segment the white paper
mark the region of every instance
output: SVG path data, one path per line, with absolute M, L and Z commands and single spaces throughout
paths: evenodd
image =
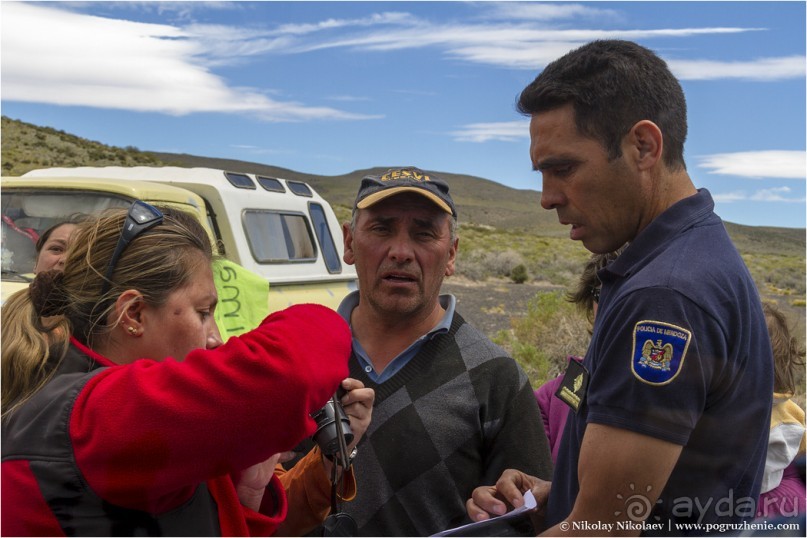
M 513 518 L 523 513 L 536 508 L 537 503 L 531 491 L 524 492 L 524 505 L 500 516 L 493 517 L 487 520 L 472 523 L 443 531 L 431 536 L 446 536 L 450 534 L 461 535 L 463 531 L 470 531 L 479 526 L 488 525 L 493 521 L 499 521 Z

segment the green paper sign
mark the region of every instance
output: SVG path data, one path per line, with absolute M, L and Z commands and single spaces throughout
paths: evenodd
M 239 335 L 257 327 L 260 323 L 269 313 L 268 301 L 269 283 L 267 279 L 226 259 L 221 259 L 214 262 L 213 269 L 214 279 L 219 299 L 214 316 L 224 342 L 231 336 Z

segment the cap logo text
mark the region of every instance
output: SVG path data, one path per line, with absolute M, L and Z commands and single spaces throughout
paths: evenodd
M 384 182 L 404 179 L 408 179 L 420 182 L 425 181 L 430 181 L 430 177 L 418 170 L 406 169 L 401 169 L 399 170 L 392 170 L 380 177 L 380 181 Z

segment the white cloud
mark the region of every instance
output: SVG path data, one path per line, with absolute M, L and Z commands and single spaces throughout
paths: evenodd
M 736 202 L 747 201 L 749 197 L 748 193 L 744 191 L 732 191 L 734 192 L 720 193 L 712 193 L 713 200 L 717 203 L 731 203 Z
M 804 56 L 790 56 L 777 58 L 765 58 L 753 61 L 737 62 L 723 62 L 700 60 L 668 60 L 668 64 L 671 70 L 679 79 L 688 80 L 743 79 L 762 81 L 803 78 L 807 72 L 807 63 Z
M 479 24 L 435 24 L 424 20 L 406 19 L 406 24 L 398 28 L 393 21 L 387 21 L 391 26 L 380 30 L 364 29 L 359 33 L 344 32 L 336 36 L 315 35 L 308 39 L 289 44 L 288 53 L 302 53 L 325 49 L 344 48 L 374 52 L 383 52 L 428 47 L 442 48 L 446 56 L 469 62 L 516 69 L 540 69 L 556 58 L 592 40 L 605 39 L 650 40 L 656 38 L 681 38 L 766 31 L 762 28 L 718 27 L 609 30 L 583 29 L 556 29 L 524 21 L 533 8 L 550 19 L 554 8 L 556 17 L 594 13 L 574 5 L 540 5 L 524 4 L 496 10 L 503 16 L 511 9 L 510 15 L 522 20 L 518 22 L 498 22 Z M 678 78 L 682 80 L 737 78 L 756 80 L 774 80 L 804 78 L 806 61 L 804 56 L 761 58 L 747 61 L 685 60 L 665 58 Z
M 754 201 L 773 202 L 781 202 L 804 203 L 805 199 L 804 197 L 796 198 L 789 197 L 792 191 L 791 187 L 784 187 L 773 188 L 760 190 L 756 192 L 751 196 L 750 200 Z
M 184 26 L 143 23 L 71 13 L 58 3 L 36 4 L 3 1 L 2 44 L 3 98 L 7 100 L 142 111 L 179 115 L 202 112 L 245 114 L 268 121 L 299 121 L 315 119 L 359 120 L 383 117 L 279 100 L 271 88 L 235 87 L 211 70 L 220 66 L 242 63 L 263 54 L 299 54 L 325 49 L 346 48 L 354 50 L 380 52 L 426 47 L 438 48 L 448 59 L 513 69 L 538 70 L 557 57 L 593 39 L 614 38 L 642 40 L 743 33 L 762 29 L 725 27 L 705 28 L 605 30 L 547 28 L 548 21 L 613 15 L 610 10 L 570 3 L 527 3 L 477 4 L 495 16 L 483 23 L 433 23 L 402 12 L 381 12 L 358 18 L 330 19 L 304 24 L 284 24 L 273 27 L 234 27 L 223 25 L 190 23 Z M 670 66 L 680 79 L 735 78 L 762 80 L 805 78 L 805 59 L 802 55 L 740 62 L 670 59 Z M 117 9 L 138 9 L 180 14 L 182 19 L 190 19 L 194 9 L 181 3 L 134 3 Z M 211 3 L 216 8 L 246 4 Z
M 317 23 L 301 24 L 288 24 L 282 25 L 277 28 L 276 32 L 282 34 L 305 34 L 338 28 L 356 26 L 363 27 L 390 24 L 412 24 L 417 21 L 411 14 L 402 12 L 385 12 L 358 19 L 329 19 Z
M 518 121 L 482 123 L 469 124 L 462 126 L 460 130 L 457 130 L 450 133 L 453 137 L 455 141 L 464 142 L 485 142 L 493 140 L 509 142 L 529 138 L 529 120 L 520 120 Z
M 711 174 L 731 175 L 752 178 L 776 178 L 795 179 L 804 181 L 807 177 L 807 152 L 801 151 L 767 150 L 769 151 L 760 151 L 714 154 L 697 158 L 700 167 L 710 170 Z
M 371 101 L 370 97 L 363 96 L 341 95 L 328 96 L 327 99 L 336 101 L 347 102 L 362 102 Z
M 372 26 L 401 25 L 405 26 L 416 24 L 417 20 L 408 13 L 386 12 L 355 19 L 329 19 L 315 23 L 295 24 L 283 24 L 273 28 L 234 28 L 226 25 L 210 24 L 189 24 L 183 28 L 201 47 L 208 58 L 212 58 L 217 65 L 243 62 L 248 57 L 269 53 L 288 54 L 311 50 L 305 40 L 317 40 L 321 34 L 330 35 L 336 30 L 352 28 L 364 28 Z
M 713 199 L 719 203 L 724 203 L 745 202 L 747 201 L 760 202 L 806 203 L 806 197 L 796 197 L 790 196 L 792 192 L 791 188 L 785 186 L 759 190 L 749 194 L 745 191 L 736 191 L 718 194 L 713 194 Z
M 575 18 L 589 18 L 617 20 L 622 17 L 616 10 L 597 8 L 569 2 L 551 3 L 503 2 L 488 4 L 491 8 L 487 15 L 492 18 L 507 19 L 524 19 L 542 21 L 551 21 Z
M 16 2 L 4 2 L 2 22 L 2 91 L 4 100 L 156 112 L 175 115 L 206 112 L 247 114 L 266 121 L 298 121 L 316 119 L 365 119 L 378 117 L 351 113 L 327 107 L 313 107 L 294 102 L 283 102 L 271 99 L 258 89 L 231 87 L 224 80 L 209 71 L 203 57 L 204 48 L 185 31 L 174 26 L 142 23 L 84 15 L 53 8 Z
M 364 30 L 360 33 L 352 35 L 347 34 L 332 38 L 313 39 L 307 43 L 301 43 L 296 50 L 300 52 L 343 47 L 374 51 L 384 51 L 439 46 L 444 47 L 448 53 L 462 47 L 527 48 L 539 49 L 549 43 L 564 44 L 567 51 L 589 41 L 597 39 L 650 39 L 658 37 L 674 37 L 683 38 L 701 35 L 732 34 L 750 32 L 758 29 L 729 27 L 633 30 L 554 29 L 523 22 L 514 23 L 468 24 L 436 24 L 421 20 L 417 25 L 410 25 L 400 28 L 386 28 L 375 31 Z

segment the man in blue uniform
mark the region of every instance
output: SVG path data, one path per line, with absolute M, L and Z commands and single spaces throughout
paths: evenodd
M 592 340 L 582 366 L 571 365 L 557 394 L 571 407 L 551 485 L 514 469 L 504 473 L 495 486 L 477 488 L 466 506 L 470 517 L 479 520 L 504 509 L 503 498 L 518 506 L 526 489 L 541 497 L 549 496 L 546 514 L 547 534 L 699 534 L 726 530 L 754 517 L 765 462 L 773 378 L 771 349 L 756 287 L 717 214 L 709 191 L 694 187 L 682 158 L 686 129 L 686 104 L 681 86 L 658 55 L 632 42 L 598 40 L 573 51 L 549 65 L 520 95 L 519 110 L 531 116 L 531 160 L 543 179 L 542 207 L 556 210 L 561 224 L 571 226 L 570 237 L 596 253 L 609 252 L 629 242 L 621 257 L 599 272 L 602 288 Z

